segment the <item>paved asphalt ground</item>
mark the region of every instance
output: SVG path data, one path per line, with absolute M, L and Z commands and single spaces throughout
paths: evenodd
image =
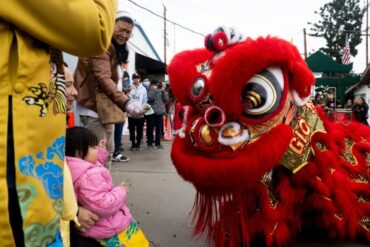
M 111 171 L 115 184 L 125 181 L 129 188 L 128 201 L 128 205 L 134 217 L 150 241 L 152 247 L 205 247 L 209 246 L 201 239 L 195 239 L 191 237 L 192 230 L 191 221 L 189 216 L 194 201 L 195 191 L 192 185 L 184 181 L 176 172 L 170 158 L 170 151 L 172 142 L 163 142 L 164 150 L 146 150 L 144 144 L 141 151 L 127 151 L 131 147 L 127 142 L 128 136 L 124 136 L 124 147 L 126 151 L 123 153 L 131 159 L 128 163 L 124 163 L 114 162 L 112 166 Z M 297 240 L 288 247 L 369 247 L 369 244 L 361 243 L 349 243 L 313 240 L 306 237 Z

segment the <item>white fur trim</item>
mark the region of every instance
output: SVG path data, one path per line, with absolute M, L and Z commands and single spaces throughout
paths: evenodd
M 182 139 L 186 138 L 185 137 L 185 133 L 184 129 L 180 129 L 178 133 L 178 136 Z
M 186 138 L 185 137 L 185 127 L 183 127 L 179 129 L 174 131 L 174 134 L 178 136 L 182 139 Z
M 298 93 L 294 90 L 292 90 L 292 94 L 294 101 L 297 106 L 302 106 L 306 104 L 309 99 L 309 96 L 305 98 L 301 98 Z
M 225 33 L 227 37 L 228 41 L 228 45 L 234 44 L 243 40 L 244 38 L 242 34 L 238 29 L 234 27 L 221 26 L 216 29 L 216 32 L 221 31 Z
M 241 131 L 241 133 L 240 134 L 233 137 L 229 137 L 229 138 L 223 136 L 222 134 L 225 129 L 231 127 L 236 133 L 240 131 L 241 127 L 241 126 L 239 123 L 235 122 L 228 122 L 222 126 L 219 132 L 218 141 L 220 143 L 223 145 L 228 146 L 240 143 L 246 141 L 249 137 L 249 131 L 245 129 Z

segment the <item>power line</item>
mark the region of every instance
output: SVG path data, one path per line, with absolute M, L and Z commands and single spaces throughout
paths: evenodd
M 148 57 L 152 57 L 150 55 L 141 49 L 137 46 L 131 41 L 129 40 L 128 42 L 131 46 L 135 48 L 139 51 L 140 51 L 142 55 L 144 55 Z
M 174 3 L 181 4 L 194 9 L 199 12 L 208 13 L 206 14 L 212 13 L 212 14 L 216 13 L 216 12 L 224 15 L 233 16 L 233 17 L 237 16 L 242 18 L 242 16 L 235 15 L 235 13 L 231 13 L 222 11 L 215 9 L 205 8 L 197 5 L 189 4 L 188 2 L 176 1 L 171 0 L 166 4 L 172 4 Z
M 199 32 L 193 30 L 182 25 L 170 20 L 166 18 L 166 21 L 172 24 L 184 29 L 193 33 L 204 37 L 205 35 Z M 131 0 L 129 0 L 127 1 L 135 5 L 140 8 L 145 10 L 154 15 L 160 18 L 164 19 L 164 17 L 158 14 L 157 14 L 149 9 L 140 5 L 135 2 Z

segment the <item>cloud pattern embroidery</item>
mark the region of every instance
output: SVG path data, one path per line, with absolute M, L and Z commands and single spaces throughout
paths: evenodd
M 44 188 L 48 195 L 51 199 L 56 200 L 61 198 L 63 194 L 63 171 L 61 167 L 52 160 L 56 157 L 61 160 L 64 160 L 64 152 L 65 136 L 56 139 L 52 145 L 48 147 L 46 153 L 39 152 L 35 156 L 29 155 L 23 157 L 19 159 L 18 166 L 21 172 L 22 173 L 27 176 L 35 177 L 42 183 Z

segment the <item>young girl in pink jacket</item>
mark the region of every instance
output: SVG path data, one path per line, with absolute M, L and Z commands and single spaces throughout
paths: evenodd
M 99 215 L 100 219 L 88 230 L 79 232 L 82 236 L 93 238 L 97 240 L 105 246 L 114 247 L 123 245 L 128 247 L 135 246 L 145 247 L 149 245 L 148 241 L 143 233 L 139 228 L 133 218 L 126 204 L 126 198 L 128 190 L 124 183 L 117 186 L 113 186 L 113 181 L 109 171 L 103 165 L 108 156 L 108 152 L 102 147 L 103 143 L 98 144 L 98 138 L 89 130 L 82 127 L 67 128 L 66 141 L 66 156 L 67 164 L 70 169 L 77 200 L 80 205 Z

